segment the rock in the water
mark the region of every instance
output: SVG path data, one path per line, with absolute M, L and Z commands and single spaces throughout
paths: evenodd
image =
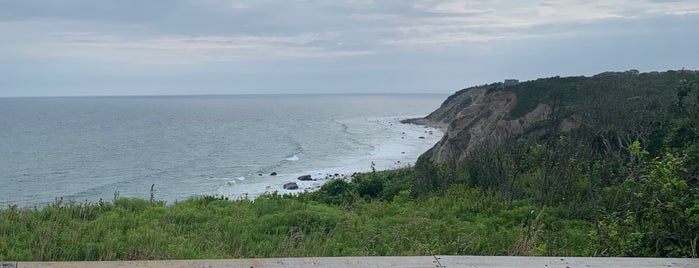
M 277 174 L 277 172 L 274 172 L 270 173 L 270 176 L 276 176 Z
M 297 179 L 301 181 L 311 181 L 312 179 L 311 175 L 304 175 L 297 178 Z
M 297 184 L 298 183 L 292 182 L 290 182 L 283 185 L 283 187 L 284 189 L 289 190 L 294 190 L 299 188 Z

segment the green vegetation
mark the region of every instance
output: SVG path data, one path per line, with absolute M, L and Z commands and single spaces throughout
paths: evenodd
M 632 105 L 634 101 L 653 102 L 658 105 L 664 106 L 669 104 L 675 97 L 674 87 L 680 80 L 693 80 L 697 78 L 697 71 L 675 71 L 640 73 L 636 69 L 624 72 L 606 72 L 590 77 L 554 77 L 525 82 L 502 89 L 516 93 L 519 100 L 517 105 L 509 115 L 513 118 L 518 118 L 533 110 L 540 103 L 546 103 L 552 106 L 563 108 L 567 114 L 592 109 L 604 110 L 612 109 L 611 104 L 620 104 L 619 100 Z M 497 88 L 496 84 L 485 86 L 491 91 Z
M 18 210 L 12 207 L 0 212 L 0 260 L 110 260 L 320 256 L 395 255 L 465 254 L 490 255 L 528 254 L 549 255 L 591 255 L 588 250 L 594 241 L 588 233 L 594 230 L 592 224 L 582 220 L 561 218 L 564 212 L 555 208 L 536 208 L 526 201 L 504 203 L 498 193 L 470 188 L 464 185 L 454 185 L 443 191 L 415 200 L 410 191 L 391 188 L 391 178 L 414 178 L 418 175 L 410 169 L 399 171 L 379 172 L 362 176 L 363 183 L 331 181 L 321 191 L 294 196 L 268 195 L 254 201 L 242 200 L 232 201 L 214 197 L 201 197 L 170 205 L 138 199 L 120 198 L 111 203 L 83 204 L 56 204 L 40 209 Z M 365 191 L 363 198 L 358 191 Z
M 483 145 L 462 161 L 438 164 L 422 156 L 413 168 L 363 174 L 350 181 L 332 180 L 317 191 L 293 196 L 270 194 L 253 200 L 229 200 L 217 197 L 201 197 L 168 205 L 158 201 L 123 198 L 91 204 L 64 203 L 60 200 L 42 209 L 19 209 L 14 205 L 0 211 L 0 260 L 102 260 L 381 255 L 516 255 L 696 257 L 699 234 L 699 81 L 696 72 L 675 72 L 644 74 L 631 71 L 623 73 L 606 73 L 590 78 L 551 78 L 535 82 L 550 84 L 541 88 L 523 83 L 505 89 L 516 91 L 522 102 L 514 113 L 524 113 L 533 106 L 535 94 L 518 92 L 524 87 L 547 91 L 542 98 L 555 104 L 553 116 L 529 132 L 497 145 Z M 582 118 L 578 128 L 561 134 L 555 126 L 573 114 Z M 654 84 L 686 76 L 692 79 L 677 79 L 672 88 L 649 90 Z M 581 94 L 576 90 L 592 90 L 592 83 L 605 90 Z

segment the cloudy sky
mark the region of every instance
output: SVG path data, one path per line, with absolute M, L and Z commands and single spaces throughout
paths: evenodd
M 465 87 L 513 78 L 524 80 L 560 75 L 591 75 L 605 71 L 689 69 L 699 69 L 699 0 L 551 0 L 547 1 L 505 0 L 237 0 L 233 1 L 197 0 L 146 1 L 142 0 L 0 0 L 0 96 L 135 95 L 314 93 L 384 93 L 451 92 Z

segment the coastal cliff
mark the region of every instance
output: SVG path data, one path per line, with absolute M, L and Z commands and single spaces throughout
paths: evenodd
M 551 112 L 549 105 L 541 103 L 533 110 L 519 118 L 509 119 L 508 116 L 517 103 L 517 96 L 514 92 L 501 90 L 491 91 L 486 87 L 475 87 L 460 91 L 450 97 L 435 111 L 426 117 L 408 122 L 438 127 L 445 131 L 445 135 L 435 146 L 425 153 L 436 162 L 443 163 L 452 159 L 461 160 L 471 151 L 481 144 L 495 144 L 501 142 L 507 138 L 516 136 L 537 122 L 547 119 Z
M 438 163 L 445 163 L 449 161 L 462 161 L 474 150 L 480 146 L 495 146 L 507 140 L 519 138 L 535 139 L 561 132 L 567 132 L 583 126 L 594 128 L 610 128 L 629 127 L 626 122 L 633 122 L 631 112 L 665 105 L 673 101 L 674 87 L 680 79 L 691 79 L 697 75 L 695 71 L 676 71 L 641 73 L 635 70 L 624 72 L 608 72 L 589 77 L 558 77 L 545 78 L 519 83 L 514 80 L 467 88 L 459 91 L 447 98 L 439 108 L 424 118 L 410 119 L 403 122 L 430 126 L 442 129 L 445 133 L 442 139 L 423 155 Z

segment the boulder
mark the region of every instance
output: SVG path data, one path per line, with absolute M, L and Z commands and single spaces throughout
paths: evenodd
M 270 173 L 270 176 L 276 176 L 277 174 L 277 172 L 274 172 Z
M 288 182 L 290 183 L 285 183 L 283 186 L 284 189 L 289 190 L 294 190 L 299 188 L 297 184 L 298 183 L 292 182 Z
M 304 175 L 297 178 L 297 179 L 301 181 L 311 181 L 312 179 L 311 175 Z

